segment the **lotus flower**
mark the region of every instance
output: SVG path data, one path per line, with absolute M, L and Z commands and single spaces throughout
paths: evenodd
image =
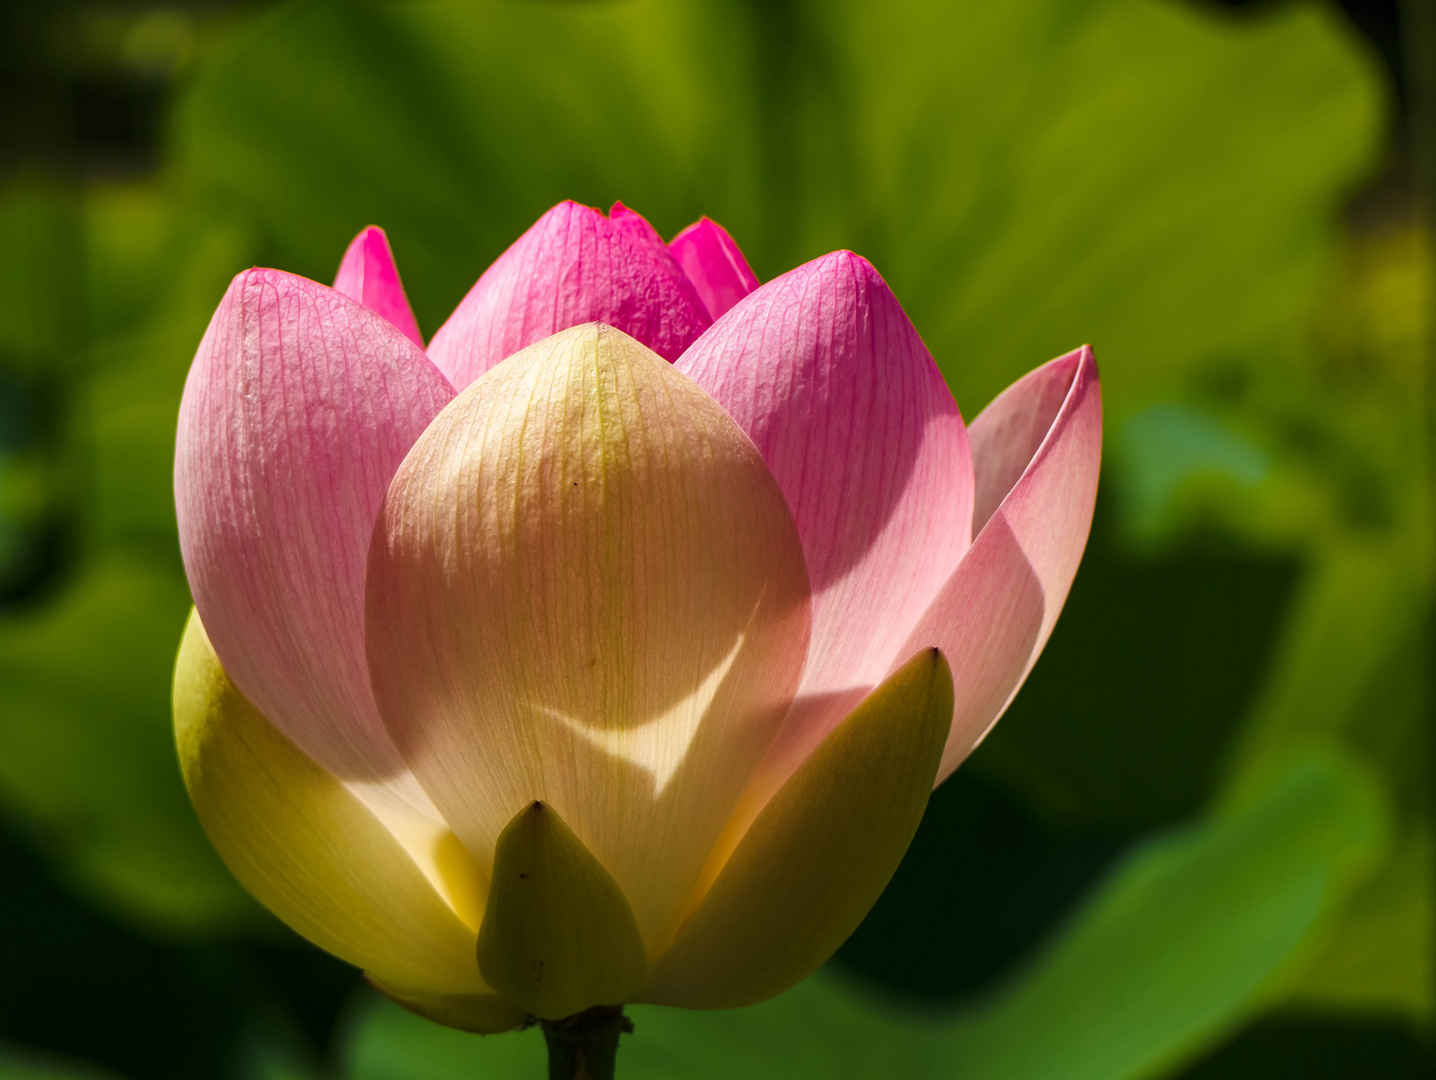
M 242 884 L 301 935 L 364 970 L 382 991 L 418 1013 L 459 1028 L 489 1032 L 629 1001 L 708 1009 L 758 1002 L 798 982 L 836 950 L 878 897 L 910 842 L 932 788 L 952 772 L 1004 712 L 1049 636 L 1075 573 L 1091 520 L 1100 454 L 1100 392 L 1090 349 L 1075 350 L 1019 379 L 967 427 L 926 347 L 877 271 L 857 254 L 833 252 L 761 286 L 727 232 L 705 218 L 666 245 L 641 216 L 563 203 L 546 214 L 486 271 L 425 349 L 383 232 L 366 228 L 346 252 L 333 289 L 281 271 L 254 268 L 235 277 L 199 345 L 179 412 L 175 483 L 182 552 L 196 607 L 181 644 L 173 693 L 185 782 L 209 837 Z

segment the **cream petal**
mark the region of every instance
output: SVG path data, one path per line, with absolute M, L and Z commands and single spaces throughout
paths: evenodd
M 538 799 L 552 806 L 620 885 L 631 902 L 650 952 L 665 947 L 706 856 L 793 698 L 808 646 L 808 582 L 796 530 L 776 484 L 750 440 L 702 389 L 626 334 L 592 323 L 554 336 L 504 361 L 470 386 L 432 423 L 398 471 L 381 514 L 370 553 L 367 617 L 370 671 L 379 707 L 408 764 L 468 848 L 487 865 L 500 832 L 520 808 Z

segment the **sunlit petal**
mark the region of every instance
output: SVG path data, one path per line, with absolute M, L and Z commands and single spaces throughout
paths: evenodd
M 709 850 L 789 707 L 808 647 L 808 587 L 799 540 L 781 493 L 751 442 L 710 397 L 657 355 L 613 328 L 589 325 L 561 333 L 507 360 L 462 393 L 421 438 L 395 477 L 371 549 L 368 594 L 369 665 L 381 710 L 408 763 L 468 848 L 487 863 L 500 832 L 520 808 L 536 799 L 550 804 L 615 878 L 632 904 L 650 951 L 665 946 Z

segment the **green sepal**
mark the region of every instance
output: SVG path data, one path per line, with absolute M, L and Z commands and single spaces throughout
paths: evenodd
M 560 1019 L 597 1005 L 617 1005 L 629 1000 L 642 988 L 647 972 L 646 952 L 632 908 L 616 881 L 549 805 L 535 801 L 515 815 L 497 840 L 493 877 L 478 941 L 478 965 L 487 983 L 522 1007 L 543 1019 Z

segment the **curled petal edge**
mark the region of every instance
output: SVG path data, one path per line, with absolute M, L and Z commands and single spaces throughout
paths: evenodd
M 899 656 L 935 644 L 950 660 L 956 692 L 952 726 L 937 782 L 943 781 L 984 738 L 1015 697 L 1050 635 L 1073 582 L 1090 530 L 1100 469 L 1102 412 L 1098 371 L 1090 346 L 1084 346 L 1032 371 L 999 395 L 970 426 L 977 488 L 975 526 L 981 527 L 970 548 L 916 625 Z

